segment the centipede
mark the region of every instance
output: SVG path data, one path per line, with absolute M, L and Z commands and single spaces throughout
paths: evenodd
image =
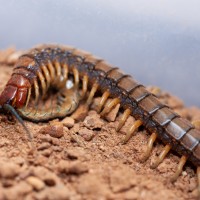
M 198 189 L 200 194 L 200 131 L 196 128 L 194 123 L 188 121 L 176 113 L 168 106 L 162 103 L 155 94 L 147 90 L 144 85 L 140 84 L 130 75 L 124 73 L 118 68 L 95 56 L 90 53 L 70 46 L 52 45 L 41 45 L 31 49 L 19 57 L 16 63 L 12 74 L 0 96 L 0 108 L 1 112 L 10 113 L 15 116 L 25 129 L 31 141 L 32 135 L 26 126 L 23 119 L 26 119 L 34 122 L 47 121 L 56 118 L 61 118 L 74 112 L 78 108 L 80 100 L 84 100 L 87 105 L 90 106 L 96 93 L 100 94 L 100 101 L 97 109 L 102 118 L 107 114 L 119 103 L 122 111 L 116 131 L 119 131 L 123 127 L 129 116 L 133 116 L 135 121 L 129 129 L 123 141 L 125 143 L 130 139 L 135 131 L 142 125 L 150 134 L 145 153 L 141 161 L 144 162 L 150 157 L 154 142 L 158 139 L 162 141 L 165 146 L 157 158 L 155 163 L 150 167 L 156 168 L 164 159 L 171 149 L 180 155 L 180 159 L 176 171 L 171 179 L 172 182 L 176 181 L 181 173 L 186 162 L 189 161 L 197 168 Z M 38 101 L 48 95 L 48 91 L 54 88 L 59 91 L 56 101 L 52 106 L 45 108 L 38 108 Z M 109 98 L 113 99 L 109 103 L 105 104 Z M 29 105 L 32 101 L 32 106 Z

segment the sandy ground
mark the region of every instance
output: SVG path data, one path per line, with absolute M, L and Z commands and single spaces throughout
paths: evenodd
M 182 174 L 174 184 L 169 182 L 169 178 L 174 172 L 180 157 L 173 152 L 168 155 L 155 171 L 149 167 L 163 148 L 163 144 L 157 140 L 151 156 L 146 163 L 141 163 L 140 160 L 145 150 L 146 144 L 150 134 L 141 128 L 134 135 L 127 144 L 123 145 L 120 142 L 134 120 L 131 116 L 120 132 L 116 132 L 115 128 L 118 122 L 118 115 L 116 119 L 117 108 L 105 119 L 101 119 L 95 110 L 86 111 L 83 103 L 76 113 L 60 121 L 54 120 L 48 123 L 39 123 L 25 122 L 28 128 L 34 136 L 33 143 L 37 150 L 32 154 L 28 145 L 27 137 L 21 125 L 16 122 L 10 121 L 7 116 L 0 114 L 0 200 L 9 199 L 23 199 L 30 200 L 35 199 L 42 200 L 44 199 L 57 200 L 113 200 L 168 200 L 195 199 L 197 195 L 197 180 L 194 167 L 189 163 L 185 166 Z M 12 49 L 0 52 L 0 91 L 2 91 L 10 75 L 19 52 L 16 52 Z M 200 110 L 197 108 L 185 108 L 181 100 L 167 93 L 161 92 L 159 95 L 161 100 L 171 106 L 178 112 L 191 121 L 200 118 Z M 95 108 L 95 103 L 98 102 L 98 97 L 92 107 Z

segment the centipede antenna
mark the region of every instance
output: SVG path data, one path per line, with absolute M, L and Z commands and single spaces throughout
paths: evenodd
M 24 123 L 24 121 L 23 120 L 12 106 L 8 104 L 4 104 L 6 105 L 3 105 L 3 108 L 8 111 L 12 113 L 11 114 L 15 116 L 15 117 L 23 127 L 25 130 L 28 137 L 31 142 L 33 137 L 32 135 Z

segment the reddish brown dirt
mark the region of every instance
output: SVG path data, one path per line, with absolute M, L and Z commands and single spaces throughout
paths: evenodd
M 130 116 L 125 126 L 120 132 L 116 132 L 115 128 L 118 122 L 118 117 L 115 121 L 115 110 L 106 119 L 100 119 L 99 115 L 93 110 L 86 112 L 86 118 L 79 122 L 74 122 L 72 117 L 76 118 L 84 117 L 84 106 L 76 113 L 60 122 L 56 120 L 48 123 L 34 123 L 26 121 L 26 125 L 34 136 L 33 143 L 37 150 L 32 154 L 28 145 L 27 137 L 23 128 L 16 122 L 10 122 L 6 116 L 2 114 L 0 116 L 0 200 L 9 199 L 23 199 L 30 200 L 35 199 L 82 200 L 105 200 L 109 199 L 126 200 L 168 200 L 195 199 L 197 195 L 197 180 L 194 167 L 189 163 L 186 165 L 182 174 L 174 184 L 169 182 L 169 178 L 175 171 L 179 158 L 174 152 L 170 153 L 157 169 L 153 170 L 149 167 L 164 146 L 157 140 L 151 156 L 145 164 L 140 163 L 149 135 L 144 129 L 140 129 L 129 141 L 126 145 L 119 144 L 131 123 L 135 120 Z M 10 75 L 19 52 L 15 52 L 12 48 L 0 53 L 0 91 L 2 91 Z M 167 103 L 184 116 L 190 120 L 200 119 L 200 110 L 197 108 L 185 108 L 180 100 L 169 94 L 161 92 L 159 95 L 161 100 Z

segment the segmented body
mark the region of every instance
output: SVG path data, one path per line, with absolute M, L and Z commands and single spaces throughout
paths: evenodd
M 96 90 L 100 90 L 104 94 L 115 99 L 115 103 L 120 103 L 121 107 L 130 112 L 133 117 L 141 121 L 142 123 L 151 133 L 156 132 L 159 138 L 166 144 L 170 145 L 170 147 L 181 155 L 185 155 L 195 166 L 200 166 L 200 131 L 194 128 L 194 126 L 189 122 L 182 118 L 168 107 L 160 102 L 155 95 L 146 90 L 144 86 L 135 81 L 130 75 L 126 75 L 117 68 L 107 63 L 103 60 L 95 57 L 89 53 L 69 47 L 53 46 L 44 46 L 31 50 L 26 54 L 20 57 L 17 63 L 11 78 L 0 97 L 0 105 L 10 104 L 18 110 L 22 117 L 35 121 L 43 120 L 42 115 L 38 118 L 32 114 L 26 115 L 22 110 L 28 103 L 29 100 L 33 94 L 37 103 L 40 94 L 44 95 L 50 86 L 58 84 L 60 89 L 64 86 L 61 82 L 65 82 L 70 74 L 74 76 L 75 85 L 79 85 L 82 79 L 83 90 L 84 96 L 89 87 L 94 94 Z M 51 115 L 45 117 L 45 120 L 52 118 L 58 117 L 58 115 L 51 113 Z M 64 113 L 60 116 L 63 116 L 67 113 Z M 76 106 L 70 111 L 74 110 Z

